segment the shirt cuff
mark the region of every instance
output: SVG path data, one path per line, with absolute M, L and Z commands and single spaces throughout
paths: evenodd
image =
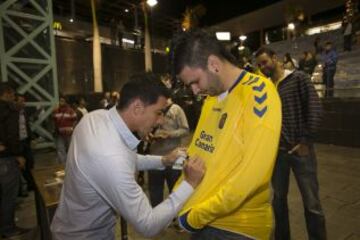
M 165 169 L 165 167 L 162 163 L 162 156 L 150 155 L 144 155 L 138 154 L 137 165 L 137 170 L 141 170 L 139 171 L 146 170 L 153 170 L 151 169 L 161 170 Z

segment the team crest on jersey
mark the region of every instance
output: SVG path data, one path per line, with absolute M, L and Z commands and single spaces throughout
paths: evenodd
M 224 127 L 227 117 L 227 113 L 223 113 L 221 117 L 218 125 L 219 129 L 222 129 Z

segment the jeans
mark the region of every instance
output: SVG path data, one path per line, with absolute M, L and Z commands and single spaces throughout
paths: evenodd
M 330 68 L 324 67 L 323 72 L 323 81 L 325 85 L 325 97 L 333 97 L 334 89 L 333 91 L 334 85 L 334 76 L 336 72 L 336 67 L 328 67 Z
M 344 51 L 351 51 L 352 49 L 352 35 L 350 34 L 348 35 L 344 35 L 344 42 L 343 42 L 344 44 L 343 49 L 344 47 Z
M 20 173 L 18 165 L 16 159 L 13 157 L 8 157 L 6 158 L 0 158 L 0 233 L 5 234 L 10 232 L 16 227 L 14 219 L 15 215 L 16 199 L 18 194 L 20 181 Z
M 191 240 L 251 240 L 255 238 L 250 238 L 243 235 L 216 228 L 210 227 L 205 227 L 205 228 L 196 233 L 195 233 L 191 235 Z
M 309 240 L 322 240 L 326 239 L 325 218 L 321 206 L 318 192 L 317 165 L 316 158 L 313 146 L 310 146 L 310 155 L 301 157 L 294 154 L 289 154 L 285 151 L 280 150 L 276 162 L 272 179 L 273 189 L 274 193 L 273 204 L 276 222 L 275 227 L 275 240 L 291 240 L 290 233 L 287 197 L 289 185 L 290 168 L 293 171 L 302 197 L 305 215 L 308 237 Z
M 63 136 L 59 135 L 57 136 L 56 137 L 56 146 L 57 152 L 58 162 L 64 164 L 66 163 L 67 153 L 68 149 L 70 145 L 71 140 L 71 136 Z
M 150 200 L 152 206 L 154 207 L 161 203 L 163 201 L 164 189 L 164 181 L 166 181 L 169 191 L 170 192 L 171 192 L 177 180 L 180 176 L 181 174 L 181 170 L 174 170 L 170 167 L 168 167 L 164 169 L 166 170 L 149 170 L 148 173 L 149 186 Z

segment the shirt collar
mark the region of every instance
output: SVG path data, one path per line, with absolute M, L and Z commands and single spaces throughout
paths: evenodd
M 116 108 L 116 106 L 114 106 L 108 111 L 109 113 L 110 118 L 112 121 L 118 133 L 124 141 L 127 146 L 132 150 L 136 150 L 137 146 L 140 142 L 141 141 L 137 138 L 135 136 L 130 130 L 126 124 L 121 117 Z
M 287 78 L 290 74 L 291 74 L 296 70 L 290 70 L 286 69 L 285 68 L 284 73 L 283 79 Z
M 236 87 L 238 83 L 240 83 L 242 79 L 243 79 L 247 72 L 244 70 L 242 70 L 242 71 L 231 87 L 230 87 L 228 91 L 229 93 Z
M 277 87 L 280 83 L 281 82 L 284 80 L 296 70 L 290 70 L 286 69 L 285 68 L 283 77 L 276 82 L 275 86 Z
M 231 92 L 244 77 L 246 73 L 246 72 L 247 71 L 243 70 L 233 84 L 230 88 L 230 89 L 224 92 L 219 95 L 218 96 L 218 100 L 221 101 Z

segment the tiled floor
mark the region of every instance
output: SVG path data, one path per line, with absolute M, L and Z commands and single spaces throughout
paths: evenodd
M 320 186 L 320 192 L 323 208 L 326 216 L 328 235 L 328 239 L 333 240 L 355 240 L 360 239 L 360 148 L 349 148 L 330 145 L 317 144 L 316 149 L 318 156 L 318 171 Z M 307 239 L 301 198 L 295 183 L 294 178 L 292 178 L 290 187 L 289 202 L 292 233 L 292 239 L 299 240 Z M 19 198 L 18 210 L 16 215 L 19 225 L 25 227 L 33 228 L 34 230 L 20 238 L 14 238 L 12 239 L 40 240 L 39 232 L 36 226 L 36 217 L 33 194 L 26 198 Z M 37 153 L 36 158 L 36 167 L 43 167 L 51 165 L 55 163 L 55 153 L 42 151 Z M 179 233 L 170 227 L 154 239 L 161 240 L 171 240 L 190 239 L 186 233 Z M 142 240 L 147 239 L 137 235 L 129 226 L 129 240 Z M 119 240 L 119 226 L 116 230 Z

